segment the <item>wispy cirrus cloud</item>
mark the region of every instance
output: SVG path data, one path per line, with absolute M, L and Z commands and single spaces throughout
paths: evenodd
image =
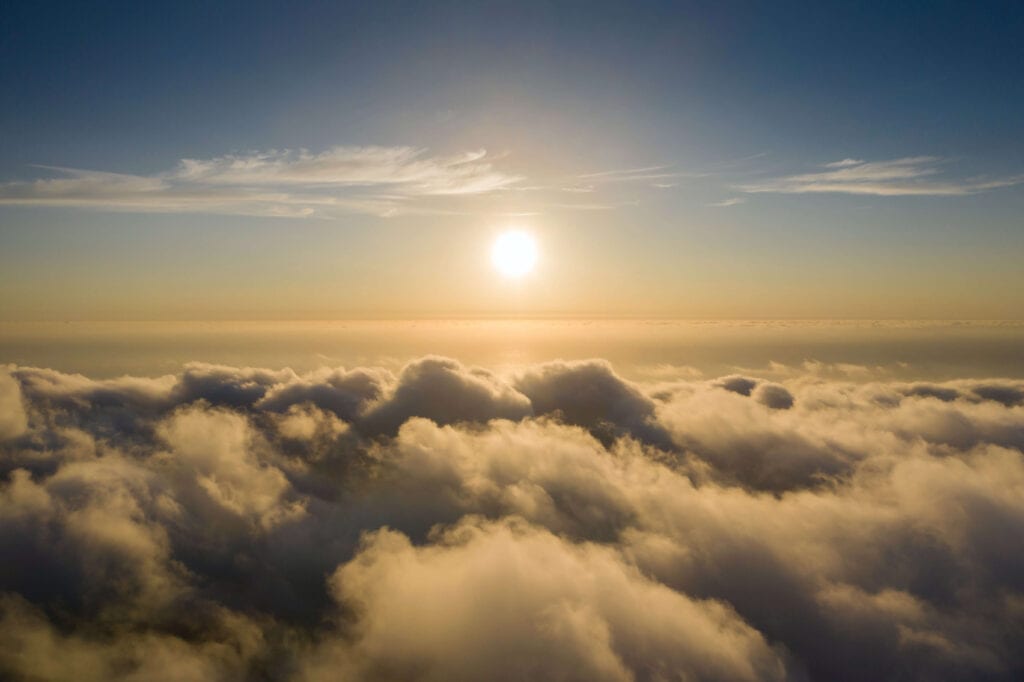
M 720 201 L 714 202 L 708 204 L 709 207 L 729 207 L 742 204 L 746 202 L 745 197 L 732 197 Z
M 355 212 L 383 215 L 427 210 L 425 203 L 432 199 L 474 196 L 497 192 L 515 185 L 522 178 L 496 169 L 484 149 L 450 156 L 429 156 L 424 148 L 371 146 L 363 147 L 335 147 L 320 153 L 288 150 L 224 156 L 208 159 L 184 159 L 172 170 L 151 175 L 136 175 L 61 167 L 41 166 L 59 177 L 0 184 L 0 205 L 60 206 L 136 212 L 177 212 L 302 217 L 340 212 Z
M 617 169 L 588 173 L 577 176 L 577 180 L 585 187 L 601 184 L 624 183 L 649 183 L 662 188 L 674 186 L 675 182 L 681 179 L 705 177 L 707 173 L 696 173 L 673 170 L 671 165 L 653 165 L 649 166 L 621 169 Z
M 818 172 L 777 177 L 738 186 L 739 190 L 750 193 L 778 193 L 785 194 L 836 193 L 883 196 L 963 196 L 1024 183 L 1024 175 L 1000 178 L 971 177 L 967 178 L 951 178 L 942 174 L 942 158 L 931 156 L 919 156 L 872 162 L 850 158 L 822 165 Z

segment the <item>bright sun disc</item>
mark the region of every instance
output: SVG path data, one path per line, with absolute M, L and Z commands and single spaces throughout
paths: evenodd
M 525 275 L 533 269 L 538 257 L 536 243 L 533 237 L 524 231 L 509 231 L 500 235 L 493 244 L 491 255 L 494 266 L 503 274 L 510 277 L 519 277 Z

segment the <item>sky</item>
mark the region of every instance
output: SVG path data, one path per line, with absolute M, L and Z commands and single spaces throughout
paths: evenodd
M 603 2 L 445 3 L 38 3 L 6 6 L 0 47 L 0 320 L 188 320 L 398 318 L 409 317 L 1020 318 L 1024 309 L 1024 139 L 1023 10 L 1014 2 L 795 3 Z M 494 270 L 487 255 L 493 240 L 508 228 L 528 231 L 537 241 L 540 261 L 529 275 L 512 281 Z

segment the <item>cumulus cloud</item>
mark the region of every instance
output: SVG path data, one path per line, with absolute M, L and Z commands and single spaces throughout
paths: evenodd
M 309 403 L 334 414 L 342 420 L 353 421 L 367 404 L 379 400 L 393 380 L 391 373 L 385 370 L 359 368 L 351 370 L 340 368 L 322 368 L 303 376 L 294 375 L 269 387 L 255 404 L 262 409 L 279 413 L 297 405 Z
M 356 558 L 339 568 L 329 581 L 335 598 L 373 616 L 359 621 L 352 645 L 328 648 L 311 666 L 309 679 L 336 679 L 339 669 L 360 678 L 454 680 L 578 679 L 620 681 L 656 678 L 666 671 L 682 679 L 729 680 L 783 680 L 784 664 L 756 630 L 743 623 L 729 607 L 714 601 L 695 601 L 644 576 L 613 548 L 590 543 L 572 544 L 545 530 L 509 519 L 490 523 L 470 518 L 434 536 L 429 546 L 416 547 L 404 535 L 386 529 L 367 535 Z
M 551 362 L 525 371 L 516 379 L 516 387 L 527 396 L 537 414 L 554 414 L 570 423 L 587 427 L 596 433 L 603 433 L 606 438 L 612 438 L 625 432 L 656 442 L 664 442 L 665 432 L 653 419 L 655 404 L 650 397 L 615 373 L 610 364 L 603 360 L 573 362 Z
M 975 395 L 984 400 L 991 400 L 1002 404 L 1007 407 L 1016 406 L 1024 403 L 1024 390 L 1019 386 L 992 383 L 976 385 L 971 389 Z
M 300 505 L 282 505 L 282 498 L 289 486 L 282 470 L 259 461 L 258 450 L 265 447 L 244 416 L 221 410 L 211 409 L 203 403 L 198 403 L 178 411 L 157 428 L 158 437 L 169 445 L 170 451 L 161 461 L 169 475 L 193 476 L 196 484 L 216 504 L 236 514 L 256 518 L 261 524 L 270 525 L 302 511 Z
M 757 401 L 773 409 L 790 409 L 793 405 L 794 399 L 791 393 L 783 386 L 776 384 L 771 384 L 765 383 L 756 387 L 753 395 Z
M 445 358 L 426 356 L 394 373 L 382 368 L 321 368 L 308 373 L 194 364 L 169 377 L 96 379 L 39 368 L 8 367 L 0 376 L 0 678 L 52 680 L 223 680 L 728 679 L 1019 679 L 1024 671 L 1024 551 L 1015 540 L 1024 534 L 1024 381 L 1001 378 L 906 383 L 872 371 L 825 371 L 817 364 L 713 379 L 674 371 L 653 384 L 633 384 L 603 360 L 553 362 L 496 373 Z
M 0 598 L 0 670 L 25 672 L 25 676 L 16 679 L 51 680 L 80 680 L 84 682 L 106 682 L 110 680 L 170 682 L 242 679 L 261 656 L 260 648 L 265 645 L 260 629 L 243 616 L 223 610 L 209 614 L 193 614 L 194 623 L 202 623 L 203 641 L 189 641 L 187 634 L 121 633 L 114 637 L 91 636 L 76 632 L 66 633 L 55 627 L 43 612 L 17 596 L 7 595 Z
M 321 436 L 337 436 L 346 432 L 349 426 L 332 414 L 326 413 L 311 405 L 302 405 L 294 404 L 280 418 L 277 423 L 279 434 L 285 438 L 300 441 L 309 441 Z
M 137 175 L 58 167 L 41 167 L 59 177 L 0 184 L 0 204 L 76 207 L 135 212 L 176 212 L 301 217 L 347 212 L 357 212 L 381 215 L 439 209 L 424 202 L 429 198 L 477 195 L 499 191 L 515 185 L 521 178 L 496 169 L 483 149 L 449 156 L 429 155 L 423 148 L 368 146 L 364 147 L 335 147 L 316 154 L 306 150 L 284 150 L 224 156 L 210 159 L 184 159 L 173 169 L 151 175 Z
M 758 382 L 754 379 L 739 375 L 734 375 L 722 378 L 715 382 L 714 385 L 734 393 L 745 396 L 749 396 L 754 388 L 756 387 Z
M 466 368 L 456 361 L 438 357 L 428 357 L 409 364 L 402 370 L 392 391 L 369 411 L 364 421 L 374 431 L 393 432 L 411 416 L 425 417 L 441 424 L 460 422 L 483 422 L 497 418 L 520 419 L 531 414 L 530 400 L 525 396 L 487 370 L 479 368 Z
M 1018 185 L 1024 182 L 1024 176 L 997 178 L 947 178 L 942 176 L 942 159 L 930 156 L 918 156 L 871 162 L 849 158 L 826 164 L 817 172 L 785 176 L 742 185 L 738 189 L 750 193 L 804 194 L 809 193 L 840 193 L 858 195 L 893 196 L 958 196 L 974 194 L 994 189 Z

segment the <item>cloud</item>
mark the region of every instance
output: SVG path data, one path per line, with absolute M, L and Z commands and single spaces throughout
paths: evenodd
M 676 186 L 680 180 L 708 177 L 709 173 L 702 173 L 673 170 L 673 165 L 654 165 L 642 167 L 608 170 L 577 175 L 574 179 L 576 184 L 563 188 L 563 191 L 576 192 L 582 191 L 587 192 L 592 191 L 596 185 L 644 183 L 659 189 L 666 189 Z
M 671 171 L 669 165 L 655 165 L 642 167 L 608 170 L 583 174 L 579 175 L 578 178 L 589 182 L 599 182 L 603 183 L 645 181 L 676 178 L 682 174 Z
M 759 402 L 773 409 L 790 409 L 794 403 L 793 395 L 782 385 L 764 383 L 757 386 L 752 396 Z
M 746 199 L 742 197 L 733 197 L 708 204 L 708 206 L 713 207 L 728 207 L 742 204 L 746 202 Z
M 22 400 L 20 387 L 17 381 L 12 378 L 6 369 L 0 367 L 0 441 L 17 437 L 24 433 L 27 428 L 27 418 Z
M 290 485 L 280 469 L 260 461 L 256 454 L 264 445 L 243 416 L 223 410 L 211 409 L 205 404 L 197 403 L 179 410 L 158 426 L 157 436 L 171 448 L 162 464 L 168 476 L 192 477 L 196 486 L 215 504 L 239 516 L 255 518 L 261 524 L 271 526 L 303 511 L 301 504 L 283 504 L 282 499 Z
M 984 400 L 991 400 L 1002 404 L 1008 407 L 1016 406 L 1024 403 L 1024 391 L 1019 386 L 994 384 L 987 384 L 975 385 L 971 389 L 975 395 Z
M 657 379 L 692 379 L 699 378 L 704 374 L 701 370 L 695 367 L 687 365 L 675 365 L 667 363 L 660 363 L 656 365 L 642 365 L 634 368 L 634 371 L 641 375 Z
M 300 441 L 311 441 L 319 435 L 335 436 L 345 433 L 348 428 L 346 424 L 333 415 L 320 410 L 311 405 L 292 405 L 277 422 L 278 431 L 284 438 Z
M 862 165 L 866 162 L 859 159 L 848 158 L 838 161 L 824 164 L 824 167 L 829 168 L 843 168 Z
M 822 165 L 826 170 L 813 173 L 785 176 L 742 185 L 737 188 L 748 193 L 771 193 L 794 194 L 817 193 L 841 193 L 859 195 L 892 196 L 963 196 L 1024 183 L 1024 175 L 1001 178 L 961 178 L 947 179 L 940 177 L 942 160 L 928 155 L 871 162 L 850 158 Z
M 758 381 L 741 375 L 732 375 L 717 380 L 714 385 L 725 390 L 745 396 L 749 396 L 754 388 L 758 385 Z
M 8 367 L 0 377 L 5 430 L 0 447 L 0 676 L 6 679 L 162 680 L 607 679 L 1019 679 L 1024 671 L 1024 549 L 1014 540 L 1024 533 L 1024 381 L 997 377 L 907 383 L 878 372 L 817 363 L 707 379 L 670 367 L 652 384 L 631 383 L 603 359 L 513 367 L 501 374 L 430 355 L 398 370 L 323 367 L 307 373 L 195 363 L 168 377 L 93 378 L 40 368 Z
M 515 387 L 528 397 L 535 413 L 539 415 L 551 414 L 571 424 L 582 426 L 608 439 L 627 433 L 654 443 L 665 443 L 667 437 L 664 431 L 654 420 L 655 402 L 634 386 L 616 374 L 609 363 L 601 361 L 580 361 L 576 362 L 554 362 L 541 365 L 521 373 L 515 380 Z
M 259 659 L 259 648 L 264 645 L 259 627 L 239 614 L 223 610 L 208 614 L 193 613 L 193 623 L 202 625 L 205 641 L 198 643 L 189 641 L 186 634 L 120 633 L 115 637 L 92 637 L 75 632 L 67 633 L 54 626 L 43 612 L 22 599 L 8 595 L 0 598 L 0 670 L 29 672 L 29 679 L 50 680 L 80 680 L 84 682 L 105 682 L 110 680 L 168 682 L 238 679 L 245 676 L 249 662 Z
M 409 364 L 402 370 L 394 387 L 385 398 L 371 408 L 362 421 L 371 431 L 393 433 L 411 416 L 425 417 L 442 425 L 466 421 L 483 422 L 496 418 L 520 419 L 532 414 L 530 399 L 488 371 L 480 368 L 467 368 L 454 360 L 437 357 L 428 357 Z
M 783 680 L 785 669 L 777 653 L 729 608 L 715 601 L 695 601 L 643 576 L 613 549 L 591 543 L 575 544 L 513 518 L 493 524 L 469 517 L 452 528 L 437 534 L 430 546 L 417 548 L 401 533 L 383 529 L 367 536 L 357 556 L 335 572 L 330 582 L 334 598 L 372 616 L 359 624 L 353 645 L 328 648 L 311 664 L 309 679 L 336 679 L 340 669 L 355 678 L 458 680 L 578 679 L 620 681 L 657 677 L 666 671 L 682 679 L 721 680 Z
M 387 370 L 358 368 L 350 371 L 341 368 L 322 368 L 303 376 L 295 375 L 269 388 L 255 403 L 261 408 L 280 413 L 294 406 L 308 403 L 327 411 L 346 421 L 354 421 L 367 405 L 381 399 L 395 378 Z
M 370 146 L 366 147 L 335 147 L 319 153 L 287 150 L 225 156 L 209 159 L 184 159 L 172 170 L 144 176 L 60 167 L 42 167 L 60 177 L 0 184 L 0 204 L 91 208 L 101 210 L 140 212 L 202 213 L 294 217 L 333 215 L 341 211 L 388 215 L 404 212 L 447 210 L 436 201 L 493 193 L 513 186 L 522 178 L 497 170 L 483 150 L 448 156 L 430 156 L 420 148 Z
M 426 150 L 409 147 L 373 147 L 335 147 L 319 154 L 312 154 L 306 150 L 262 153 L 249 155 L 220 157 L 208 160 L 184 159 L 173 175 L 180 180 L 213 185 L 270 186 L 295 185 L 309 187 L 395 186 L 404 195 L 472 194 L 503 189 L 519 179 L 497 172 L 486 158 L 486 151 L 480 150 L 444 157 L 425 157 Z

